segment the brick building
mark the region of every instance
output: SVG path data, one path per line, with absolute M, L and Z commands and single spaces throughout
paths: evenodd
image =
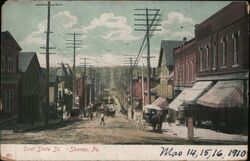
M 86 79 L 84 79 L 84 75 L 82 74 L 81 76 L 76 79 L 76 96 L 78 99 L 78 101 L 80 109 L 85 109 L 85 100 L 86 102 L 86 106 L 87 104 L 87 96 L 85 99 L 85 93 L 88 91 L 84 89 L 87 87 L 85 83 L 86 83 Z
M 193 86 L 195 82 L 196 70 L 196 46 L 195 39 L 192 39 L 188 41 L 187 42 L 185 37 L 183 40 L 183 43 L 178 47 L 174 48 L 174 63 L 175 61 L 174 68 L 174 79 L 175 91 L 177 91 L 177 93 L 183 90 L 184 88 Z
M 247 2 L 233 2 L 227 6 L 201 23 L 195 26 L 195 34 L 197 46 L 197 80 L 208 79 L 213 79 L 213 76 L 218 77 L 218 75 L 223 77 L 233 73 L 245 73 L 249 67 L 249 39 L 248 30 L 249 14 L 247 11 Z M 229 77 L 231 78 L 231 74 Z M 210 76 L 209 78 L 206 76 Z
M 195 85 L 195 89 L 198 86 L 199 89 L 198 92 L 192 88 L 195 83 L 196 71 L 196 43 L 195 38 L 192 39 L 188 41 L 184 37 L 182 44 L 173 50 L 174 54 L 174 99 L 169 105 L 169 111 L 171 120 L 173 123 L 176 119 L 178 120 L 182 123 L 186 123 L 184 122 L 185 118 L 184 115 L 185 99 L 188 96 L 193 96 L 188 99 L 193 103 L 201 93 L 203 88 L 205 88 L 207 84 L 205 84 L 199 83 Z
M 143 90 L 142 87 L 142 83 L 143 83 L 144 88 L 144 92 L 147 88 L 147 79 L 145 76 L 143 81 L 142 81 L 142 77 L 140 76 L 137 78 L 133 79 L 133 89 L 134 95 L 133 95 L 135 103 L 135 108 L 141 110 L 143 105 L 143 96 L 145 101 L 145 99 L 146 99 L 142 91 Z
M 239 132 L 247 128 L 248 94 L 249 60 L 249 15 L 247 2 L 233 2 L 228 5 L 204 21 L 197 25 L 195 27 L 196 48 L 197 54 L 196 58 L 197 66 L 196 65 L 197 74 L 196 81 L 212 81 L 214 85 L 209 91 L 199 98 L 197 102 L 199 106 L 197 107 L 199 119 L 204 120 L 211 120 L 214 124 L 215 128 L 222 129 L 231 132 Z
M 1 111 L 1 121 L 4 120 L 12 118 L 13 116 L 17 116 L 18 106 L 18 82 L 20 78 L 18 74 L 18 55 L 19 53 L 22 49 L 21 48 L 16 41 L 9 31 L 4 31 L 6 32 L 1 32 L 1 101 L 2 107 L 0 111 Z

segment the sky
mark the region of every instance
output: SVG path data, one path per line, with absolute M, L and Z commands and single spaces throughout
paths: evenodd
M 156 66 L 158 61 L 161 40 L 183 40 L 183 36 L 189 40 L 194 37 L 194 25 L 200 23 L 230 3 L 230 1 L 137 1 L 76 1 L 52 1 L 51 3 L 63 4 L 60 6 L 51 6 L 50 30 L 54 33 L 50 33 L 50 47 L 57 47 L 49 51 L 56 54 L 50 54 L 50 66 L 56 66 L 62 62 L 72 65 L 73 61 L 73 48 L 68 48 L 70 40 L 74 38 L 66 33 L 77 33 L 82 35 L 76 35 L 76 39 L 82 40 L 82 44 L 77 45 L 81 47 L 76 50 L 76 66 L 84 64 L 84 58 L 89 58 L 86 63 L 96 66 L 107 66 L 124 65 L 128 58 L 123 55 L 137 55 L 141 46 L 145 33 L 144 31 L 134 31 L 140 27 L 133 25 L 137 23 L 134 19 L 139 17 L 134 15 L 136 13 L 145 13 L 145 11 L 136 11 L 135 8 L 143 9 L 147 8 L 154 9 L 160 9 L 160 20 L 161 27 L 156 27 L 162 31 L 155 31 L 150 40 L 150 54 L 156 57 L 151 60 L 152 66 Z M 45 54 L 39 54 L 46 51 L 40 47 L 45 47 L 46 39 L 47 19 L 47 6 L 38 6 L 35 4 L 46 4 L 48 1 L 14 0 L 8 0 L 2 7 L 2 31 L 9 31 L 17 41 L 21 47 L 23 52 L 32 51 L 36 51 L 41 66 L 45 68 Z M 147 51 L 145 47 L 142 54 L 146 57 Z M 139 64 L 147 62 L 141 58 Z M 156 11 L 149 11 L 153 14 Z

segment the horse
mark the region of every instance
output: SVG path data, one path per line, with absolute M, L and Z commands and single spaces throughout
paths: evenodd
M 152 119 L 150 121 L 153 127 L 153 131 L 161 132 L 162 128 L 162 124 L 166 116 L 167 112 L 163 110 L 162 111 L 158 111 L 160 112 L 158 113 L 152 117 Z

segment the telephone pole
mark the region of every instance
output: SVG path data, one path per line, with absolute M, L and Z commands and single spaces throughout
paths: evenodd
M 45 46 L 46 50 L 46 73 L 45 90 L 45 103 L 46 101 L 45 106 L 46 106 L 45 109 L 45 123 L 47 127 L 49 123 L 49 48 L 50 50 L 49 43 L 50 33 L 53 33 L 51 32 L 50 31 L 50 10 L 51 6 L 60 6 L 63 4 L 51 4 L 49 0 L 48 3 L 49 4 L 36 4 L 36 6 L 47 6 L 48 11 L 47 12 L 47 23 L 46 40 L 46 48 Z M 42 48 L 44 48 L 43 46 Z M 55 49 L 54 47 L 53 49 Z
M 162 15 L 158 14 L 160 10 L 161 9 L 152 9 L 146 8 L 144 9 L 135 9 L 135 11 L 142 11 L 145 13 L 137 13 L 133 15 L 137 16 L 141 16 L 146 17 L 146 19 L 138 18 L 135 19 L 135 21 L 140 22 L 146 21 L 146 25 L 145 23 L 141 23 L 135 24 L 135 26 L 146 27 L 146 29 L 144 28 L 139 28 L 134 30 L 137 31 L 146 31 L 147 47 L 147 59 L 148 75 L 147 80 L 148 98 L 148 104 L 151 104 L 150 89 L 150 79 L 151 75 L 150 60 L 150 36 L 152 36 L 153 35 L 149 32 L 157 31 L 161 31 L 160 29 L 156 29 L 157 26 L 161 26 L 162 25 L 157 23 L 160 21 L 160 18 L 157 18 L 157 17 Z M 154 16 L 153 18 L 150 16 Z M 153 27 L 155 28 L 152 28 Z
M 84 107 L 86 110 L 87 104 L 87 88 L 86 90 L 87 86 L 86 87 L 87 80 L 87 60 L 91 58 L 81 58 L 84 59 Z
M 82 45 L 82 43 L 78 43 L 83 41 L 81 40 L 76 40 L 76 35 L 81 35 L 83 34 L 75 33 L 66 33 L 69 35 L 73 35 L 73 40 L 68 40 L 66 41 L 71 41 L 65 44 L 72 45 L 74 46 L 67 46 L 67 48 L 73 48 L 73 83 L 72 81 L 73 85 L 73 90 L 72 94 L 73 92 L 72 106 L 75 107 L 75 90 L 76 92 L 75 87 L 75 75 L 76 77 L 75 72 L 75 52 L 76 48 L 80 48 L 82 47 L 76 45 Z
M 130 69 L 129 72 L 130 70 L 129 76 L 130 80 L 131 100 L 131 116 L 133 120 L 134 117 L 134 107 L 133 103 L 134 97 L 133 99 L 134 94 L 133 87 L 133 61 L 137 60 L 132 58 L 137 56 L 135 55 L 123 55 L 125 56 L 129 56 L 129 59 L 125 59 L 124 65 L 125 64 L 130 65 Z

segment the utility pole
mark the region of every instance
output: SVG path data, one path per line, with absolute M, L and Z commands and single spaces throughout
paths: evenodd
M 91 59 L 89 58 L 83 58 L 84 60 L 84 107 L 86 110 L 87 104 L 87 88 L 86 90 L 87 86 L 86 87 L 87 80 L 87 71 L 86 66 L 87 68 L 87 59 Z
M 123 55 L 125 56 L 129 56 L 129 59 L 127 61 L 130 61 L 128 62 L 124 62 L 124 64 L 129 64 L 130 66 L 130 73 L 127 74 L 129 74 L 130 82 L 130 87 L 131 89 L 130 88 L 131 94 L 131 116 L 133 120 L 134 116 L 134 112 L 133 97 L 134 93 L 133 88 L 133 61 L 137 60 L 136 59 L 135 57 L 134 59 L 132 58 L 137 56 L 135 55 Z M 126 61 L 126 58 L 125 60 Z
M 145 103 L 144 98 L 144 63 L 142 63 L 142 82 L 141 80 L 142 84 L 142 90 L 141 88 L 142 92 L 141 91 L 142 94 L 142 112 L 144 109 L 144 101 Z
M 150 75 L 147 76 L 147 87 L 148 95 L 147 93 L 148 98 L 148 104 L 152 104 L 150 103 L 152 102 L 149 103 L 150 100 L 151 102 L 151 97 L 150 94 L 151 94 L 150 85 L 151 71 L 151 66 L 148 70 L 150 71 Z M 148 56 L 142 56 L 142 58 L 146 58 L 147 62 L 148 60 L 148 59 L 155 58 L 155 56 L 151 56 L 148 58 Z M 143 100 L 143 103 L 145 103 L 145 100 Z M 144 65 L 143 63 L 143 67 L 144 69 Z M 149 85 L 148 87 L 148 83 L 149 81 Z M 144 91 L 144 87 L 143 85 L 143 89 Z M 144 84 L 144 79 L 143 82 Z M 143 73 L 143 70 L 142 71 Z
M 150 69 L 150 36 L 153 35 L 149 32 L 152 31 L 161 31 L 160 29 L 156 29 L 157 26 L 161 26 L 162 25 L 157 23 L 160 21 L 160 18 L 157 18 L 157 16 L 161 16 L 161 15 L 157 13 L 161 10 L 159 9 L 151 9 L 145 8 L 147 9 L 134 9 L 137 11 L 144 11 L 147 13 L 138 13 L 133 15 L 138 16 L 146 16 L 146 19 L 142 19 L 136 18 L 135 21 L 140 21 L 138 22 L 145 21 L 146 21 L 146 24 L 144 23 L 135 24 L 135 26 L 146 26 L 146 30 L 145 28 L 141 29 L 135 29 L 135 31 L 146 31 L 147 47 L 147 58 L 148 76 L 147 80 L 148 98 L 148 104 L 151 104 L 150 87 L 151 67 Z M 155 13 L 148 13 L 152 11 Z M 148 16 L 154 16 L 153 18 L 151 17 L 151 18 Z M 154 26 L 154 28 L 150 28 L 153 26 Z
M 36 6 L 47 6 L 47 23 L 46 40 L 46 48 L 45 46 L 46 50 L 46 73 L 45 90 L 45 103 L 46 101 L 45 106 L 46 106 L 45 109 L 45 123 L 47 127 L 49 123 L 49 53 L 50 55 L 49 51 L 50 47 L 49 46 L 49 39 L 50 33 L 53 33 L 51 32 L 50 31 L 50 7 L 53 6 L 60 6 L 63 4 L 51 4 L 49 0 L 48 3 L 49 4 L 36 4 Z M 56 47 L 52 48 L 55 49 L 55 48 Z M 42 48 L 44 48 L 43 46 Z
M 133 70 L 132 69 L 130 75 L 131 74 L 130 78 L 131 76 L 131 115 L 133 120 L 134 116 L 134 108 L 133 101 L 134 103 L 133 99 L 134 100 L 133 98 L 134 94 L 133 87 Z M 132 59 L 130 56 L 130 64 L 131 70 L 132 68 L 133 63 L 132 65 Z
M 73 48 L 73 83 L 72 81 L 73 85 L 73 90 L 72 94 L 73 92 L 72 106 L 75 107 L 75 93 L 76 95 L 75 90 L 76 92 L 75 87 L 75 76 L 76 78 L 75 71 L 75 52 L 76 48 L 80 48 L 82 47 L 76 45 L 82 45 L 82 43 L 78 43 L 83 41 L 79 40 L 76 40 L 76 35 L 81 35 L 83 34 L 75 33 L 66 33 L 69 35 L 73 35 L 73 40 L 66 40 L 68 41 L 72 41 L 68 43 L 65 44 L 73 45 L 74 46 L 69 46 L 66 48 Z
M 92 96 L 91 97 L 92 93 L 92 70 L 90 66 L 89 71 L 89 104 L 91 104 Z

